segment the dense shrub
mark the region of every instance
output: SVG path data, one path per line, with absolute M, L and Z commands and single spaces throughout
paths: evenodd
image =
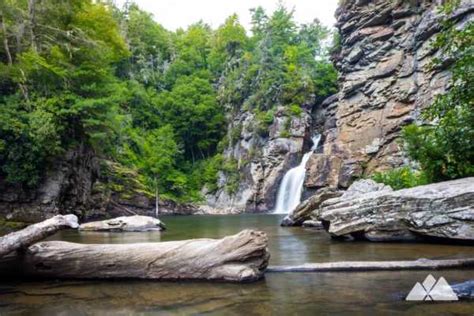
M 371 177 L 374 181 L 388 185 L 395 190 L 414 187 L 420 185 L 427 184 L 427 180 L 425 175 L 421 172 L 415 171 L 408 167 L 399 168 L 384 172 L 377 172 Z

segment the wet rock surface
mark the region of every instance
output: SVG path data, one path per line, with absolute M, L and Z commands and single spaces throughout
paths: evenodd
M 465 282 L 452 285 L 451 286 L 454 292 L 455 292 L 459 299 L 474 300 L 474 280 L 470 280 Z
M 361 192 L 357 189 L 349 189 L 346 196 L 327 200 L 321 204 L 319 210 L 315 211 L 317 219 L 321 220 L 329 233 L 335 237 L 349 237 L 374 241 L 402 241 L 424 239 L 430 239 L 449 241 L 462 241 L 470 244 L 474 243 L 474 177 L 432 184 L 403 190 L 393 191 L 387 188 L 370 192 Z M 368 187 L 355 182 L 352 187 Z
M 319 190 L 316 194 L 308 199 L 302 203 L 290 214 L 283 219 L 280 226 L 302 226 L 306 221 L 310 220 L 312 216 L 314 211 L 319 209 L 319 206 L 325 201 L 329 199 L 337 197 L 342 195 L 342 192 L 331 188 L 324 188 Z
M 206 205 L 200 208 L 199 213 L 206 214 L 219 214 L 226 213 L 233 214 L 245 212 L 268 212 L 274 208 L 277 192 L 282 178 L 287 171 L 298 164 L 305 149 L 311 147 L 310 133 L 311 117 L 308 110 L 304 110 L 300 116 L 289 116 L 283 107 L 278 107 L 274 115 L 274 121 L 268 128 L 268 135 L 260 135 L 254 132 L 258 123 L 253 113 L 246 111 L 237 114 L 234 118 L 234 128 L 240 128 L 241 132 L 237 140 L 224 151 L 224 159 L 236 161 L 236 172 L 239 172 L 239 180 L 235 191 L 231 192 L 226 186 L 231 180 L 232 175 L 220 172 L 217 191 L 211 192 L 204 192 L 207 198 Z

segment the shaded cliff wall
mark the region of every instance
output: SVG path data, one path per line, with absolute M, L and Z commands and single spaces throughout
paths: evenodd
M 439 7 L 441 1 L 420 0 L 416 1 L 402 0 L 345 0 L 337 12 L 337 24 L 341 37 L 341 51 L 333 58 L 340 73 L 340 89 L 338 94 L 327 99 L 314 115 L 318 126 L 324 135 L 324 153 L 313 154 L 307 165 L 308 171 L 305 186 L 310 192 L 326 186 L 346 188 L 354 178 L 403 165 L 408 163 L 399 140 L 401 128 L 405 125 L 419 120 L 420 112 L 432 103 L 435 96 L 449 88 L 450 75 L 446 69 L 450 61 L 446 59 L 440 67 L 430 67 L 434 58 L 444 59 L 432 46 L 437 34 L 441 29 Z M 474 2 L 463 0 L 460 7 L 451 18 L 461 27 L 468 20 L 473 18 Z
M 154 216 L 155 212 L 155 201 L 153 196 L 136 180 L 137 176 L 133 171 L 111 162 L 102 160 L 87 146 L 80 146 L 69 151 L 49 167 L 40 184 L 35 188 L 26 188 L 6 183 L 4 179 L 0 179 L 0 221 L 23 222 L 27 223 L 41 221 L 54 215 L 71 213 L 78 215 L 81 220 L 101 219 L 119 216 L 136 214 Z M 160 201 L 161 213 L 190 214 L 197 210 L 189 205 L 179 205 L 170 201 Z

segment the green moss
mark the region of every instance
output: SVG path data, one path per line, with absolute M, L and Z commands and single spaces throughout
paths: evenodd
M 293 104 L 287 108 L 287 114 L 294 117 L 300 117 L 303 112 L 303 110 L 300 106 L 296 104 Z
M 121 199 L 131 199 L 136 194 L 143 195 L 149 198 L 154 198 L 154 193 L 149 191 L 145 183 L 146 179 L 131 168 L 126 167 L 118 163 L 109 161 L 105 161 L 102 166 L 101 173 L 100 182 L 95 184 L 93 188 L 94 192 L 101 192 L 105 194 L 114 193 L 119 194 Z
M 258 110 L 255 111 L 256 125 L 255 132 L 262 137 L 267 137 L 269 133 L 269 129 L 270 125 L 274 122 L 274 117 L 275 113 L 273 109 L 271 109 L 265 112 L 262 112 Z
M 239 123 L 234 127 L 232 128 L 231 133 L 231 142 L 233 145 L 237 143 L 240 139 L 242 133 L 243 127 L 241 123 Z
M 230 158 L 225 160 L 222 167 L 222 171 L 225 173 L 227 181 L 226 180 L 225 188 L 226 192 L 231 195 L 236 193 L 238 189 L 240 181 L 240 174 L 238 166 L 238 162 L 235 158 Z
M 280 133 L 280 137 L 283 138 L 290 138 L 291 136 L 290 130 L 292 121 L 290 117 L 287 117 L 285 121 L 283 126 L 283 130 Z
M 20 222 L 10 221 L 0 218 L 0 236 L 10 233 L 10 232 L 17 231 L 24 228 L 28 225 L 28 223 Z

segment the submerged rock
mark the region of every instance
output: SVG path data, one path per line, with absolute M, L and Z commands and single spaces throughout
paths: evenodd
M 319 228 L 323 228 L 323 226 L 321 222 L 316 220 L 307 220 L 302 223 L 303 228 L 304 227 Z
M 283 219 L 280 226 L 301 226 L 305 221 L 310 220 L 313 212 L 318 209 L 322 202 L 326 201 L 326 200 L 340 196 L 343 193 L 333 188 L 324 188 L 319 190 L 315 195 L 303 202 L 290 214 Z
M 130 216 L 118 217 L 113 219 L 82 224 L 80 225 L 79 229 L 85 231 L 103 231 L 126 232 L 135 232 L 156 231 L 160 231 L 165 229 L 164 224 L 158 219 L 152 217 L 136 215 L 134 216 Z
M 329 233 L 335 237 L 353 237 L 357 239 L 367 239 L 373 241 L 393 241 L 414 240 L 422 238 L 429 239 L 438 239 L 474 242 L 474 178 L 465 178 L 457 180 L 438 183 L 396 191 L 392 191 L 386 188 L 372 192 L 364 193 L 350 194 L 350 191 L 358 191 L 349 188 L 349 194 L 323 202 L 317 214 L 317 218 L 322 221 Z M 353 186 L 360 188 L 361 184 L 356 182 Z
M 459 299 L 469 299 L 474 300 L 474 280 L 470 280 L 465 282 L 457 284 L 451 286 L 454 292 L 455 292 Z

